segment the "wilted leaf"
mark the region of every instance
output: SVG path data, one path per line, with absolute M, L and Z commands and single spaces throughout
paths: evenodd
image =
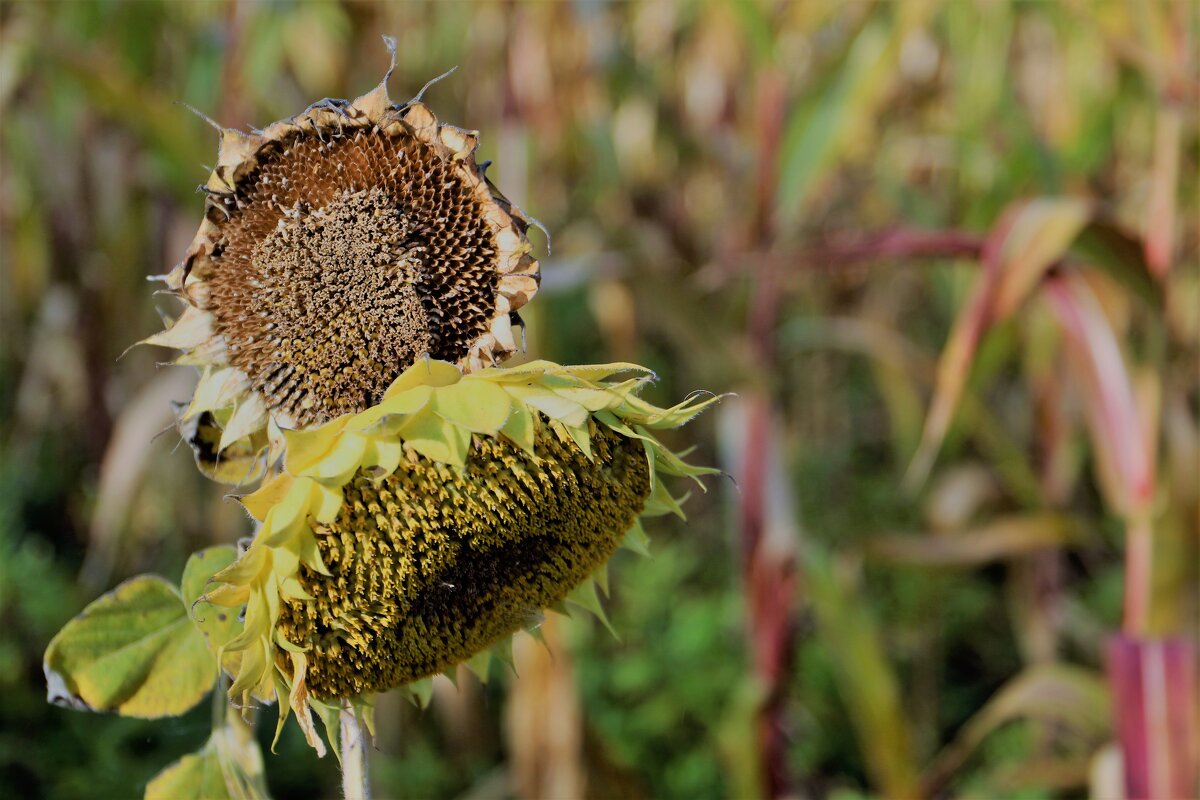
M 923 796 L 935 795 L 946 781 L 983 741 L 990 734 L 1004 724 L 1019 719 L 1035 719 L 1052 723 L 1086 743 L 1094 743 L 1097 749 L 1110 735 L 1110 705 L 1108 692 L 1101 676 L 1083 668 L 1059 664 L 1031 667 L 1013 678 L 990 699 L 986 705 L 967 721 L 953 741 L 934 760 L 922 780 Z
M 243 438 L 251 435 L 266 424 L 268 416 L 266 402 L 261 394 L 255 393 L 246 396 L 237 404 L 231 416 L 224 426 L 218 446 L 218 451 L 224 451 L 236 442 Z
M 1158 112 L 1156 122 L 1153 169 L 1151 177 L 1149 201 L 1146 205 L 1146 229 L 1145 252 L 1147 264 L 1160 279 L 1171 269 L 1173 256 L 1181 144 L 1183 140 L 1184 118 L 1182 110 L 1165 103 Z
M 1080 201 L 1043 198 L 1009 208 L 990 232 L 982 253 L 983 267 L 957 317 L 938 363 L 934 394 L 918 450 L 909 467 L 906 482 L 910 489 L 924 482 L 948 431 L 971 371 L 980 341 L 995 321 L 1011 315 L 1051 265 L 1060 259 L 1082 229 L 1090 214 L 1090 207 Z
M 44 664 L 50 702 L 80 709 L 116 712 L 126 716 L 152 718 L 181 714 L 196 705 L 211 689 L 217 676 L 216 663 L 202 636 L 188 617 L 187 609 L 176 587 L 156 576 L 138 576 L 96 600 L 60 631 L 47 648 Z
M 213 336 L 213 318 L 211 314 L 189 305 L 181 316 L 169 328 L 143 340 L 142 344 L 154 345 L 172 349 L 189 350 L 199 346 Z
M 267 796 L 262 774 L 263 768 L 261 753 L 250 729 L 232 714 L 223 727 L 215 731 L 205 746 L 196 753 L 187 755 L 165 768 L 146 787 L 145 800 L 256 800 Z
M 1039 198 L 1029 202 L 1020 209 L 1004 242 L 993 309 L 996 318 L 1002 320 L 1011 316 L 1030 293 L 1049 267 L 1062 257 L 1088 221 L 1091 214 L 1090 205 L 1082 200 L 1062 198 Z
M 1079 539 L 1082 530 L 1071 518 L 1056 514 L 1036 514 L 1003 518 L 975 529 L 944 535 L 888 535 L 871 538 L 865 545 L 866 556 L 893 563 L 932 567 L 972 567 L 1049 548 L 1058 548 Z
M 240 440 L 224 449 L 220 448 L 223 429 L 219 422 L 221 416 L 227 416 L 228 412 L 206 412 L 191 418 L 178 421 L 178 429 L 181 437 L 192 449 L 196 464 L 201 473 L 215 481 L 236 486 L 253 482 L 262 475 L 265 465 L 263 454 L 266 444 L 265 437 L 261 434 Z
M 1065 337 L 1068 362 L 1079 380 L 1092 442 L 1097 453 L 1098 469 L 1106 498 L 1116 512 L 1126 514 L 1145 509 L 1153 497 L 1155 478 L 1150 448 L 1133 394 L 1133 386 L 1117 338 L 1096 299 L 1084 282 L 1075 275 L 1055 278 L 1048 286 L 1047 296 Z

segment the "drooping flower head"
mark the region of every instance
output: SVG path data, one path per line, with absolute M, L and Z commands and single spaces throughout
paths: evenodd
M 187 304 L 171 328 L 145 341 L 184 350 L 179 362 L 200 366 L 203 379 L 182 415 L 200 464 L 216 477 L 241 480 L 247 472 L 243 456 L 260 452 L 269 418 L 285 429 L 311 426 L 371 407 L 400 373 L 426 354 L 472 371 L 500 362 L 516 350 L 513 328 L 517 312 L 537 291 L 539 274 L 526 234 L 530 221 L 492 186 L 475 160 L 477 133 L 441 124 L 419 99 L 396 105 L 388 97 L 386 77 L 373 91 L 353 101 L 328 100 L 252 134 L 222 128 L 218 161 L 206 185 L 206 215 L 184 261 L 166 277 L 167 287 Z
M 465 375 L 449 363 L 429 360 L 408 368 L 373 408 L 303 432 L 287 432 L 284 471 L 241 501 L 262 527 L 240 560 L 216 575 L 206 603 L 246 607 L 244 630 L 223 649 L 237 658 L 232 694 L 287 697 L 305 725 L 310 697 L 326 702 L 389 690 L 448 669 L 506 641 L 512 633 L 536 625 L 544 608 L 556 608 L 569 596 L 590 608 L 595 604 L 593 577 L 621 545 L 642 546 L 641 516 L 681 511 L 662 481 L 666 475 L 697 477 L 715 471 L 686 464 L 655 439 L 654 431 L 683 425 L 716 398 L 688 400 L 670 409 L 657 408 L 636 396 L 650 378 L 647 370 L 630 364 L 566 367 L 541 361 L 510 369 L 495 367 Z M 619 373 L 635 373 L 626 380 L 608 380 Z

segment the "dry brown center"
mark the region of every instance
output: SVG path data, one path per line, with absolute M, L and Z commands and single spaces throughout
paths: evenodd
M 409 257 L 405 221 L 395 205 L 380 189 L 343 193 L 318 212 L 307 214 L 294 208 L 280 226 L 255 247 L 252 260 L 263 280 L 258 317 L 266 321 L 276 363 L 267 362 L 260 388 L 273 403 L 289 410 L 301 424 L 363 409 L 373 401 L 380 384 L 429 351 L 428 319 L 413 284 L 420 266 Z M 305 387 L 316 385 L 318 391 L 305 391 Z
M 416 140 L 362 131 L 324 141 L 316 137 L 299 138 L 269 156 L 237 196 L 236 208 L 222 225 L 215 253 L 209 305 L 228 346 L 231 363 L 242 368 L 273 409 L 289 416 L 303 427 L 364 409 L 378 401 L 392 380 L 423 354 L 455 362 L 468 352 L 473 341 L 488 330 L 496 296 L 495 245 L 479 202 L 462 181 L 455 167 Z

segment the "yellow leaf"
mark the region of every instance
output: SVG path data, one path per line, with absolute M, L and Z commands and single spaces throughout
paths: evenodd
M 439 389 L 434 393 L 433 408 L 443 418 L 473 432 L 489 434 L 495 434 L 507 419 L 511 411 L 512 403 L 508 394 L 495 384 L 482 380 L 465 379 L 459 383 Z
M 330 451 L 319 460 L 300 473 L 321 480 L 327 480 L 342 484 L 346 483 L 360 467 L 368 444 L 367 438 L 357 433 L 345 432 L 339 438 Z
M 580 404 L 541 388 L 507 384 L 503 387 L 511 395 L 519 401 L 566 425 L 577 426 L 583 424 L 588 417 L 588 411 Z
M 385 399 L 393 397 L 418 386 L 426 385 L 434 387 L 446 386 L 456 383 L 462 378 L 462 374 L 456 366 L 447 362 L 431 359 L 420 359 L 396 378 L 383 395 Z
M 292 475 L 285 473 L 277 476 L 266 483 L 254 492 L 239 499 L 244 508 L 258 521 L 263 521 L 270 510 L 280 502 L 290 491 L 295 479 Z
M 307 430 L 289 430 L 283 432 L 286 445 L 286 470 L 297 474 L 301 473 L 323 457 L 337 444 L 338 438 L 353 418 L 349 416 L 343 416 L 327 424 Z
M 410 415 L 419 411 L 427 405 L 433 395 L 434 388 L 426 385 L 420 385 L 385 398 L 382 402 L 353 418 L 350 425 L 356 430 L 369 430 L 378 423 L 394 415 Z
M 392 474 L 398 467 L 402 454 L 402 443 L 397 440 L 390 438 L 377 437 L 372 439 L 370 444 L 363 457 L 363 466 L 374 469 L 376 478 Z
M 44 665 L 50 703 L 98 711 L 113 711 L 124 716 L 152 718 L 180 715 L 197 704 L 211 689 L 217 676 L 217 664 L 200 631 L 193 625 L 178 589 L 158 576 L 140 576 L 127 581 L 92 603 L 55 636 L 46 651 Z
M 502 428 L 500 432 L 520 448 L 531 456 L 535 455 L 534 445 L 536 429 L 532 412 L 528 407 L 519 403 L 514 405 L 514 409 Z
M 312 479 L 305 477 L 296 478 L 288 492 L 268 513 L 262 529 L 258 535 L 265 545 L 277 547 L 284 543 L 305 521 L 310 511 Z
M 213 334 L 213 317 L 208 313 L 198 308 L 189 305 L 179 319 L 168 329 L 145 339 L 140 343 L 167 347 L 182 350 L 189 350 L 198 346 L 211 338 Z
M 256 392 L 243 397 L 222 433 L 219 449 L 223 450 L 236 441 L 255 432 L 266 424 L 268 417 L 266 405 L 261 395 Z
M 399 436 L 405 445 L 433 460 L 461 467 L 465 462 L 466 453 L 470 433 L 443 419 L 431 410 L 426 409 L 408 419 L 400 429 Z
M 314 481 L 312 486 L 310 504 L 312 516 L 321 524 L 330 524 L 336 519 L 344 499 L 340 488 L 330 487 Z

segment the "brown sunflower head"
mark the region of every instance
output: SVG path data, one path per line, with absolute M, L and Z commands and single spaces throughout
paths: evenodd
M 537 290 L 540 275 L 526 235 L 530 220 L 498 193 L 475 160 L 477 133 L 441 124 L 420 100 L 393 105 L 385 80 L 355 101 L 327 100 L 256 133 L 222 129 L 218 163 L 208 181 L 205 217 L 184 261 L 166 281 L 190 306 L 174 327 L 146 341 L 185 349 L 182 361 L 201 365 L 222 384 L 202 386 L 186 414 L 216 413 L 218 425 L 235 430 L 222 438 L 222 448 L 261 428 L 269 416 L 285 427 L 306 427 L 369 408 L 400 373 L 422 356 L 453 362 L 467 372 L 500 362 L 517 349 L 513 329 L 517 311 Z

